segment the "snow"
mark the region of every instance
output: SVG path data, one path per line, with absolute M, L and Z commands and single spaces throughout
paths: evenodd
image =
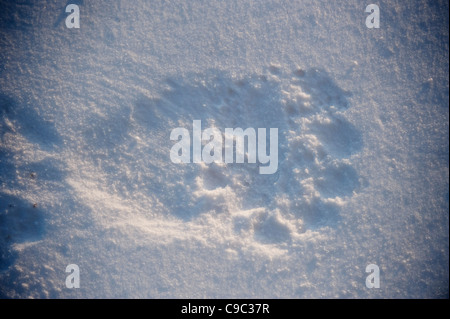
M 448 298 L 449 275 L 449 160 L 448 1 L 379 1 L 381 16 L 380 29 L 367 29 L 364 1 L 180 1 L 98 1 L 38 2 L 25 0 L 20 2 L 0 2 L 0 297 L 11 298 Z M 172 163 L 170 131 L 180 126 L 192 132 L 193 120 L 201 120 L 203 128 L 278 128 L 278 170 L 273 174 L 259 174 L 259 163 Z M 70 2 L 80 5 L 80 29 L 65 28 L 65 8 Z M 366 265 L 379 265 L 381 289 L 365 287 Z M 73 263 L 80 267 L 80 289 L 66 288 L 66 266 Z

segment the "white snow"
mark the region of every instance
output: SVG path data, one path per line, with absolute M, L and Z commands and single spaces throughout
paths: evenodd
M 365 27 L 367 1 L 276 1 L 272 0 L 182 1 L 153 1 L 135 0 L 46 2 L 27 1 L 0 3 L 0 297 L 10 298 L 448 298 L 449 275 L 449 160 L 448 1 L 380 1 L 381 22 L 379 30 Z M 203 128 L 278 128 L 278 171 L 272 175 L 259 174 L 259 163 L 172 164 L 170 130 L 180 126 L 192 132 L 193 120 L 201 120 Z M 70 3 L 80 4 L 80 29 L 65 28 L 65 6 Z M 80 267 L 80 289 L 65 288 L 66 266 L 73 263 Z M 366 265 L 379 265 L 381 289 L 366 289 Z

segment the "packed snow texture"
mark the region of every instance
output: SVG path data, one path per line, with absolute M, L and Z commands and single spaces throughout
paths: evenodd
M 366 28 L 365 1 L 274 1 L 270 0 L 184 1 L 29 1 L 0 1 L 0 296 L 4 298 L 441 298 L 449 296 L 449 156 L 448 1 L 379 1 L 381 22 L 379 30 Z M 259 163 L 175 164 L 170 159 L 170 130 L 181 126 L 192 132 L 193 120 L 202 120 L 202 128 L 279 128 L 278 171 L 270 175 L 259 175 Z M 65 27 L 66 7 L 70 2 L 80 6 L 80 30 Z M 368 289 L 365 284 L 367 264 L 379 265 L 381 288 Z M 80 267 L 80 288 L 68 289 L 65 283 L 69 263 Z

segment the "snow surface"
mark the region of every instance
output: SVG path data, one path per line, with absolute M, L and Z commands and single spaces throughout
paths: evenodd
M 179 0 L 45 1 L 0 1 L 0 296 L 6 298 L 440 298 L 449 296 L 449 72 L 448 1 L 380 1 L 381 28 L 366 28 L 365 1 L 275 1 L 271 0 L 183 1 Z M 192 120 L 202 120 L 202 128 L 277 127 L 279 132 L 279 166 L 275 175 L 259 175 L 258 164 L 175 164 L 170 161 L 170 131 L 178 126 L 192 130 Z M 80 4 L 81 29 L 65 28 L 65 6 L 70 3 Z M 366 266 L 373 263 L 381 268 L 381 289 L 366 289 Z M 80 289 L 66 289 L 66 265 L 77 264 L 80 269 Z

